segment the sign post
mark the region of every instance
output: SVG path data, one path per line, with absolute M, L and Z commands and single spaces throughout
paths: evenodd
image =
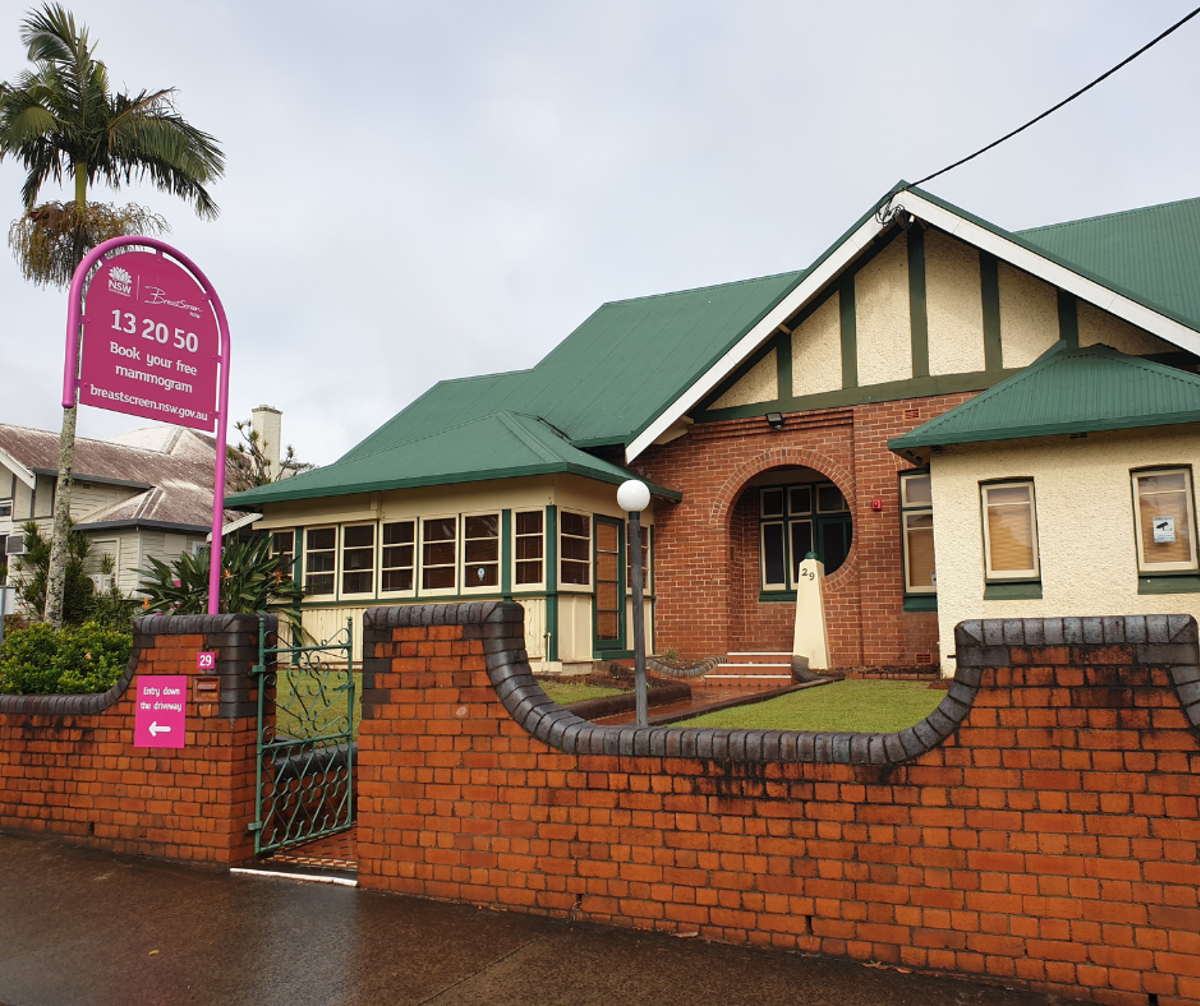
M 74 273 L 69 296 L 63 400 L 65 410 L 78 403 L 184 426 L 209 433 L 216 432 L 216 446 L 208 614 L 218 614 L 225 487 L 230 346 L 227 320 L 220 300 L 204 273 L 183 253 L 154 237 L 132 236 L 110 239 L 89 252 Z

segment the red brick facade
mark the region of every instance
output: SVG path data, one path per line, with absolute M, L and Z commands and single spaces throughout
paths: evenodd
M 965 975 L 1110 1003 L 1200 1002 L 1200 782 L 1196 626 L 1190 618 L 1031 620 L 960 627 L 958 679 L 960 723 L 944 722 L 937 737 L 926 726 L 853 745 L 842 735 L 594 727 L 549 706 L 523 665 L 519 608 L 482 605 L 369 612 L 363 720 L 360 738 L 360 885 L 369 887 L 829 954 Z M 632 755 L 654 749 L 684 750 L 720 749 L 721 757 Z M 767 749 L 792 756 L 771 761 Z
M 850 505 L 853 522 L 853 544 L 847 561 L 826 579 L 825 592 L 832 661 L 837 667 L 913 665 L 925 653 L 930 664 L 938 660 L 936 613 L 905 613 L 897 472 L 909 466 L 886 448 L 888 441 L 970 398 L 970 393 L 789 414 L 784 429 L 773 432 L 762 418 L 695 425 L 686 436 L 646 451 L 635 464 L 647 478 L 684 492 L 681 504 L 657 506 L 655 518 L 655 608 L 656 648 L 676 648 L 688 656 L 723 655 L 732 651 L 789 650 L 792 639 L 794 605 L 760 602 L 757 494 L 745 490 L 751 477 L 784 466 L 813 468 L 838 485 Z M 883 501 L 881 511 L 871 509 L 876 499 Z
M 254 817 L 257 720 L 248 671 L 257 658 L 258 619 L 252 616 L 171 616 L 139 619 L 130 667 L 118 685 L 103 695 L 51 696 L 0 696 L 0 828 L 58 834 L 93 847 L 166 859 L 234 865 L 254 858 L 253 835 L 247 830 Z M 135 675 L 189 675 L 186 745 L 182 750 L 134 747 Z M 217 652 L 220 703 L 196 703 L 191 679 L 198 674 L 196 654 L 203 649 Z

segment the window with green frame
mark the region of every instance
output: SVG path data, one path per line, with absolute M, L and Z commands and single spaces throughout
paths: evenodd
M 905 595 L 936 595 L 936 568 L 934 548 L 933 514 L 930 475 L 927 471 L 903 472 L 900 477 L 900 489 L 904 568 Z
M 761 590 L 766 593 L 794 590 L 799 566 L 809 552 L 814 552 L 823 564 L 827 575 L 839 568 L 845 561 L 852 543 L 852 521 L 844 495 L 833 483 L 803 483 L 790 485 L 761 487 L 759 491 L 759 543 Z

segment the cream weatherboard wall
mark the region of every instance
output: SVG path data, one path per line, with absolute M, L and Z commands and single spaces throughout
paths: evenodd
M 560 518 L 564 510 L 623 521 L 627 515 L 616 504 L 616 487 L 571 475 L 559 475 L 390 491 L 272 504 L 256 527 L 264 532 L 387 523 L 443 516 L 539 510 L 554 506 Z M 509 595 L 525 609 L 525 644 L 536 670 L 557 671 L 570 664 L 590 664 L 593 659 L 593 603 L 594 569 L 589 586 L 554 584 L 545 577 L 539 585 L 513 585 Z M 303 602 L 303 627 L 317 639 L 327 639 L 345 627 L 347 616 L 355 621 L 355 659 L 361 659 L 361 615 L 369 607 L 496 598 L 503 595 L 498 587 L 471 588 L 462 586 L 462 529 L 460 524 L 457 558 L 460 585 L 454 589 L 422 590 L 418 567 L 413 590 L 397 594 L 379 591 L 379 533 L 375 535 L 376 562 L 371 593 L 342 593 L 342 552 L 339 541 L 334 572 L 335 593 Z M 544 540 L 543 571 L 549 573 L 548 558 L 560 556 L 559 542 Z M 652 600 L 645 600 L 648 647 L 653 645 Z M 626 641 L 631 640 L 631 602 L 626 598 Z M 653 504 L 641 517 L 648 530 L 653 528 Z
M 1130 471 L 1153 466 L 1186 466 L 1200 470 L 1200 429 L 1193 425 L 1142 430 L 1097 432 L 1075 439 L 1062 436 L 945 447 L 931 459 L 939 624 L 943 674 L 953 675 L 953 628 L 966 619 L 1188 613 L 1200 619 L 1200 593 L 1140 594 Z M 986 600 L 980 482 L 1031 478 L 1034 484 L 1042 598 Z

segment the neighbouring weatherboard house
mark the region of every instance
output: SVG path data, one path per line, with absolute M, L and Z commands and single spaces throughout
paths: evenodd
M 136 571 L 150 556 L 167 562 L 203 546 L 212 521 L 214 438 L 178 427 L 150 427 L 106 440 L 76 438 L 71 495 L 71 517 L 92 542 L 87 570 L 97 577 L 102 556 L 113 557 L 115 584 L 127 596 L 139 586 Z M 49 539 L 52 529 L 59 454 L 59 433 L 0 423 L 0 537 L 6 541 L 10 584 L 19 576 L 14 560 L 22 554 L 25 523 L 35 520 L 43 536 Z
M 440 382 L 329 467 L 233 497 L 230 506 L 255 510 L 305 587 L 304 623 L 320 637 L 376 605 L 512 597 L 526 608 L 526 645 L 534 665 L 550 672 L 629 655 L 631 627 L 626 530 L 614 491 L 631 474 L 649 483 L 646 611 L 651 648 L 695 656 L 790 649 L 798 563 L 812 550 L 823 562 L 829 639 L 834 667 L 953 665 L 952 626 L 964 618 L 1199 612 L 1192 472 L 1200 442 L 1200 199 L 1016 232 L 1006 231 L 919 189 L 899 185 L 803 271 L 605 304 L 530 370 Z
M 169 564 L 185 553 L 193 554 L 203 548 L 211 534 L 215 456 L 215 437 L 181 427 L 158 426 L 139 429 L 104 440 L 75 439 L 70 513 L 77 529 L 92 541 L 87 567 L 99 589 L 116 585 L 126 596 L 138 593 L 138 570 L 146 568 L 151 557 Z M 32 519 L 47 539 L 52 531 L 60 446 L 60 433 L 0 423 L 0 540 L 9 561 L 8 582 L 13 584 L 20 575 L 16 567 L 24 548 L 24 525 Z M 253 411 L 253 424 L 272 476 L 279 473 L 280 413 L 267 405 Z M 223 536 L 250 526 L 260 515 L 226 510 Z M 104 556 L 113 559 L 112 582 L 99 570 Z

